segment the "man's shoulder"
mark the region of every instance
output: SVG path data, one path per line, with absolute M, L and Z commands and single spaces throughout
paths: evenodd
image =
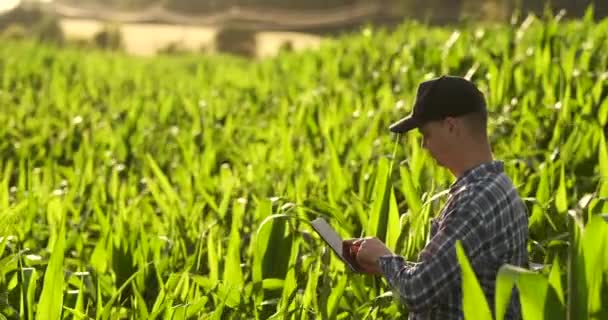
M 508 207 L 515 205 L 520 207 L 523 203 L 518 191 L 508 176 L 504 173 L 496 174 L 486 175 L 470 179 L 451 192 L 450 201 L 454 206 L 459 208 L 466 207 L 470 210 L 480 211 L 481 213 L 489 211 L 493 208 Z
M 467 191 L 464 195 L 470 198 L 485 198 L 490 197 L 492 198 L 501 195 L 507 195 L 511 197 L 519 197 L 517 190 L 509 176 L 504 173 L 500 173 L 498 174 L 485 175 L 468 180 L 463 186 Z

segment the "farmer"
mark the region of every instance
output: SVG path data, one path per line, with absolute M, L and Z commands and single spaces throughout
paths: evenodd
M 469 80 L 453 76 L 442 76 L 420 84 L 412 114 L 391 125 L 390 130 L 396 133 L 405 133 L 417 127 L 423 137 L 423 145 L 439 165 L 449 169 L 457 180 L 450 186 L 447 202 L 437 218 L 431 224 L 429 241 L 419 255 L 417 262 L 406 261 L 386 247 L 379 239 L 373 237 L 345 240 L 347 246 L 358 247 L 355 260 L 366 272 L 383 276 L 409 309 L 409 319 L 463 319 L 461 280 L 461 270 L 457 259 L 455 241 L 460 240 L 489 303 L 490 308 L 494 314 L 495 279 L 499 268 L 505 263 L 528 268 L 527 240 L 528 236 L 528 220 L 526 208 L 509 177 L 505 174 L 502 160 L 494 160 L 487 134 L 487 110 L 484 96 Z M 520 319 L 520 309 L 517 291 L 513 290 L 505 319 Z

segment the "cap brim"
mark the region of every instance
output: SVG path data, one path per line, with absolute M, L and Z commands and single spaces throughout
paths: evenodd
M 420 121 L 412 116 L 411 116 L 404 118 L 390 125 L 389 130 L 396 133 L 404 133 L 409 131 L 420 126 Z

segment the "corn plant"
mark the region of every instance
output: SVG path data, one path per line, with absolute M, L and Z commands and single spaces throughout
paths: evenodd
M 500 276 L 501 292 L 514 285 L 522 291 L 525 318 L 605 318 L 605 312 L 605 229 L 597 217 L 608 211 L 608 152 L 606 147 L 608 111 L 608 20 L 594 21 L 591 7 L 585 18 L 567 21 L 560 15 L 514 17 L 510 24 L 438 27 L 407 20 L 393 30 L 365 26 L 358 32 L 326 40 L 319 49 L 252 61 L 229 56 L 167 56 L 140 58 L 100 51 L 84 51 L 28 41 L 1 40 L 0 53 L 0 312 L 6 319 L 363 319 L 404 317 L 409 313 L 381 278 L 351 274 L 314 233 L 308 221 L 324 216 L 343 237 L 378 236 L 394 251 L 413 261 L 428 239 L 429 224 L 445 202 L 445 192 L 454 178 L 422 149 L 419 133 L 391 136 L 387 126 L 410 111 L 419 82 L 444 73 L 469 77 L 486 93 L 490 114 L 489 131 L 495 157 L 501 159 L 530 211 L 529 254 L 537 269 L 524 271 L 505 266 Z M 499 319 L 503 309 L 487 310 Z M 463 277 L 468 284 L 474 273 Z M 543 307 L 546 300 L 556 308 Z

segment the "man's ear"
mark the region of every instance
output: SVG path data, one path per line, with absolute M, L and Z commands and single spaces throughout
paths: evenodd
M 460 134 L 459 129 L 459 122 L 457 118 L 452 117 L 448 117 L 444 119 L 445 121 L 446 128 L 451 135 Z

